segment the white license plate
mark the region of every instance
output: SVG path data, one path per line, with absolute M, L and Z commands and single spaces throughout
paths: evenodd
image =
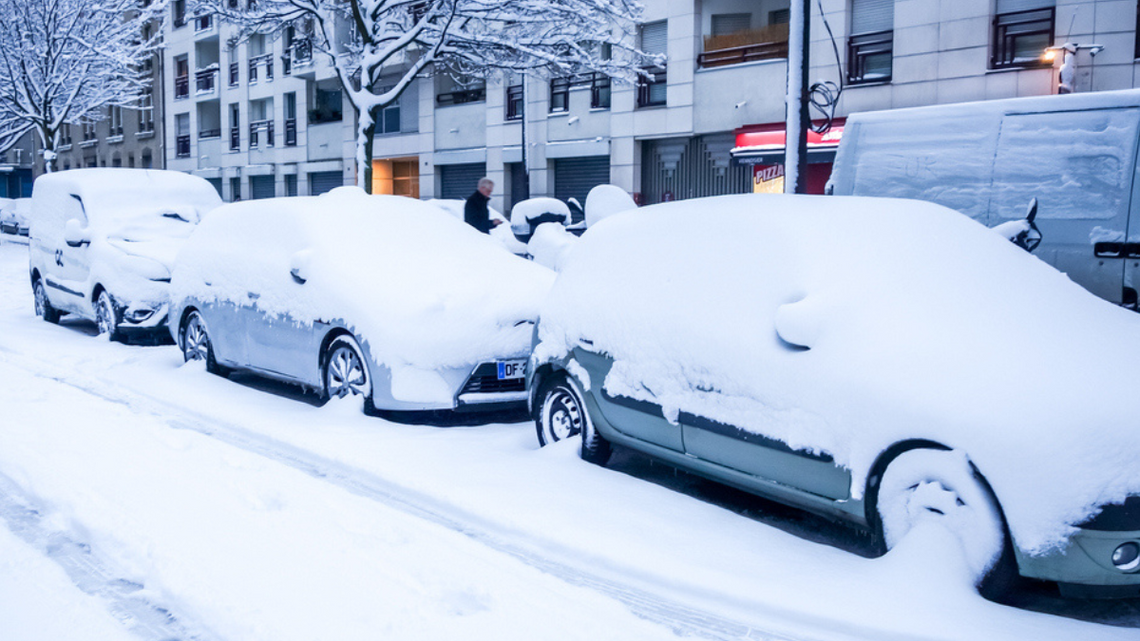
M 524 377 L 524 373 L 526 360 L 520 360 L 516 361 L 497 361 L 497 376 L 498 380 L 520 379 Z

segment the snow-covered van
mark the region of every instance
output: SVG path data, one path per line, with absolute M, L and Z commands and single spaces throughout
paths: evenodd
M 33 190 L 33 208 L 36 213 L 30 225 L 30 274 L 37 316 L 54 323 L 65 313 L 95 321 L 101 334 L 117 339 L 139 334 L 161 335 L 166 329 L 169 300 L 170 269 L 181 246 L 201 217 L 222 203 L 215 189 L 205 179 L 174 171 L 115 168 L 87 168 L 49 174 L 37 178 Z
M 1023 218 L 1033 197 L 1040 203 L 1036 221 L 1044 237 L 1035 254 L 1093 293 L 1109 301 L 1136 309 L 1140 275 L 1140 199 L 1136 160 L 1140 120 L 1140 90 L 1023 98 L 853 114 L 848 118 L 829 183 L 828 193 L 922 199 L 953 208 L 988 226 Z

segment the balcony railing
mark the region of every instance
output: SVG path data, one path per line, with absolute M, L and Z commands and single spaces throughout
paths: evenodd
M 188 158 L 190 155 L 191 136 L 187 134 L 183 135 L 176 136 L 176 156 L 179 158 Z
M 209 139 L 216 139 L 221 137 L 221 129 L 220 128 L 216 129 L 199 130 L 198 137 L 200 140 Z
M 273 79 L 273 54 L 263 54 L 249 59 L 249 83 L 256 83 L 258 80 L 258 67 L 264 65 L 265 69 L 265 76 L 268 81 Z
M 704 41 L 704 52 L 698 55 L 698 65 L 702 68 L 730 65 L 769 59 L 780 59 L 788 57 L 788 25 L 770 25 L 772 26 L 719 36 L 705 36 Z
M 251 149 L 260 146 L 260 130 L 265 129 L 265 146 L 270 147 L 275 146 L 274 123 L 272 120 L 263 120 L 259 121 L 250 122 L 249 145 Z
M 174 99 L 184 99 L 189 97 L 189 76 L 176 76 L 174 79 Z
M 307 37 L 294 42 L 292 46 L 292 62 L 294 66 L 301 66 L 312 62 L 313 50 L 312 42 Z
M 297 145 L 297 122 L 295 118 L 291 118 L 285 120 L 285 146 L 289 147 Z
M 240 149 L 240 126 L 231 126 L 230 131 L 230 149 L 235 151 Z
M 195 73 L 196 83 L 196 92 L 200 94 L 213 92 L 215 90 L 216 78 L 218 71 L 217 67 L 207 69 L 199 70 Z
M 442 93 L 437 96 L 437 104 L 444 105 L 460 104 L 483 101 L 485 98 L 485 87 L 475 88 Z
M 213 24 L 211 15 L 206 15 L 195 18 L 195 31 L 198 32 L 209 30 Z

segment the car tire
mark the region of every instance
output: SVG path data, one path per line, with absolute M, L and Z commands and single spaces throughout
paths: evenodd
M 185 362 L 200 360 L 204 361 L 208 372 L 224 377 L 228 375 L 229 369 L 217 363 L 212 344 L 204 320 L 198 311 L 192 311 L 186 318 L 181 328 L 179 342 Z
M 46 322 L 54 324 L 58 324 L 60 317 L 60 312 L 53 307 L 47 297 L 45 288 L 41 280 L 37 278 L 33 284 L 33 289 L 35 309 L 36 315 L 40 317 Z
M 536 431 L 540 448 L 581 434 L 583 424 L 588 418 L 584 402 L 573 385 L 565 374 L 559 373 L 548 377 L 543 382 L 537 396 L 539 403 L 535 418 Z
M 967 565 L 975 578 L 975 584 L 982 596 L 999 602 L 1006 599 L 1015 587 L 1018 578 L 1011 540 L 1000 506 L 989 485 L 965 455 L 959 451 L 920 448 L 904 452 L 889 463 L 875 493 L 876 533 L 886 550 L 893 549 L 917 526 L 925 522 L 937 522 L 956 536 L 961 543 Z
M 121 321 L 119 312 L 110 294 L 105 290 L 101 290 L 95 301 L 95 306 L 96 323 L 99 335 L 105 335 L 110 341 L 120 341 L 122 337 L 119 326 Z
M 322 360 L 322 396 L 327 399 L 361 395 L 364 402 L 363 410 L 367 415 L 373 412 L 371 379 L 359 343 L 351 336 L 346 334 L 335 337 L 329 344 Z

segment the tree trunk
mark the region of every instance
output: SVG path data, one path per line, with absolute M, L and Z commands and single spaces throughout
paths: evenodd
M 375 118 L 375 111 L 366 118 L 362 120 L 358 128 L 357 141 L 357 152 L 358 174 L 360 178 L 358 185 L 367 193 L 372 195 L 373 171 L 372 163 L 376 123 Z
M 43 148 L 42 153 L 44 160 L 44 173 L 52 173 L 55 171 L 57 154 L 55 150 L 55 142 L 56 132 L 48 131 L 46 127 L 40 127 L 40 132 L 41 144 Z

